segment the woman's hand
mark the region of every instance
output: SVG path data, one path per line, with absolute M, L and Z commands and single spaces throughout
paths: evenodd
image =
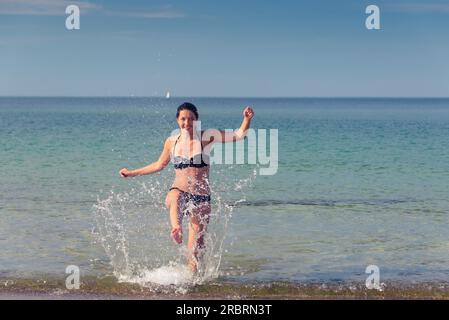
M 248 120 L 251 120 L 253 118 L 254 114 L 254 112 L 252 108 L 248 106 L 244 109 L 243 114 L 244 118 Z
M 130 171 L 128 169 L 124 168 L 120 170 L 119 173 L 121 177 L 126 178 L 131 176 Z

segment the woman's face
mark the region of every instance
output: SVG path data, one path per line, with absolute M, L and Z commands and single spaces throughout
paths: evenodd
M 196 121 L 197 120 L 194 113 L 188 110 L 181 110 L 177 119 L 178 124 L 181 130 L 187 130 L 185 131 L 193 132 L 194 126 L 194 121 Z

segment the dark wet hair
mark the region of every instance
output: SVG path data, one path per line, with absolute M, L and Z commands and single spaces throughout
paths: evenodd
M 196 106 L 191 103 L 187 102 L 182 103 L 177 109 L 176 118 L 178 118 L 181 111 L 184 110 L 188 110 L 194 113 L 197 121 L 199 117 L 199 115 Z

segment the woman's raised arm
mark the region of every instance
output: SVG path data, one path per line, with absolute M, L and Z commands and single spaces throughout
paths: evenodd
M 254 110 L 250 107 L 248 106 L 244 109 L 243 114 L 243 120 L 241 124 L 240 128 L 234 131 L 219 131 L 220 133 L 216 142 L 221 142 L 223 143 L 237 141 L 243 139 L 246 135 L 248 129 L 249 129 L 251 121 L 254 115 Z

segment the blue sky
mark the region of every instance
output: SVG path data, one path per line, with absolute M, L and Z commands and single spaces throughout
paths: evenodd
M 449 97 L 449 1 L 432 0 L 344 1 L 271 1 L 253 0 L 126 1 L 0 0 L 0 96 L 160 96 L 168 90 L 175 96 L 303 97 L 358 96 L 413 97 L 417 96 Z M 65 27 L 65 6 L 75 4 L 81 8 L 81 30 L 68 31 Z M 379 5 L 381 12 L 381 30 L 366 30 L 365 25 L 365 8 L 371 4 Z

